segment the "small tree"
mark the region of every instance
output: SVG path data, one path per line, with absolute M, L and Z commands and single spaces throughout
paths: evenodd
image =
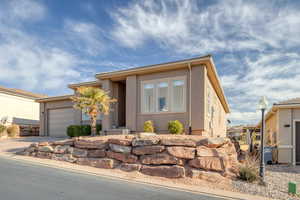
M 72 101 L 74 102 L 74 108 L 82 110 L 82 112 L 86 114 L 90 117 L 91 133 L 92 136 L 95 136 L 97 131 L 96 128 L 97 116 L 102 113 L 106 115 L 109 114 L 110 110 L 111 103 L 116 102 L 116 100 L 111 98 L 108 94 L 109 93 L 99 88 L 91 87 L 79 87 L 76 92 L 76 96 L 72 97 Z

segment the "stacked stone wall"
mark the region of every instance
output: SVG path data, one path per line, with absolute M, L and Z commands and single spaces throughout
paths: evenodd
M 234 176 L 237 163 L 237 154 L 234 146 L 228 138 L 213 138 L 186 136 L 160 135 L 152 136 L 130 136 L 94 137 L 90 137 L 76 138 L 53 142 L 44 142 L 32 144 L 20 154 L 24 155 L 69 162 L 81 165 L 86 165 L 99 168 L 112 169 L 117 168 L 127 172 L 136 171 L 146 175 L 170 178 L 181 178 L 186 177 L 207 179 L 217 181 L 222 178 Z

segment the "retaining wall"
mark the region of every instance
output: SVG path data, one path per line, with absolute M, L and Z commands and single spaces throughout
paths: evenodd
M 101 168 L 111 169 L 116 168 L 126 171 L 138 171 L 141 173 L 152 176 L 157 176 L 169 178 L 181 178 L 185 177 L 213 179 L 215 181 L 223 177 L 231 177 L 235 174 L 237 163 L 237 154 L 233 145 L 228 138 L 210 138 L 198 136 L 181 136 L 167 135 L 145 136 L 121 135 L 119 136 L 85 137 L 69 139 L 61 141 L 36 143 L 32 144 L 22 152 L 20 154 L 24 155 L 69 162 Z

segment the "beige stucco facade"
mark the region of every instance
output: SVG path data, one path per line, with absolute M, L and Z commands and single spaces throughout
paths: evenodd
M 227 124 L 226 112 L 224 110 L 220 100 L 217 95 L 215 90 L 212 85 L 210 79 L 206 76 L 205 80 L 206 82 L 205 93 L 206 97 L 204 102 L 205 104 L 205 130 L 207 130 L 208 135 L 213 136 L 219 136 L 224 137 L 226 136 Z
M 285 163 L 296 164 L 296 146 L 300 145 L 299 140 L 297 145 L 296 137 L 296 133 L 300 134 L 300 130 L 296 130 L 295 122 L 300 122 L 300 100 L 299 103 L 295 102 L 291 102 L 287 101 L 278 104 L 274 104 L 271 110 L 267 113 L 266 118 L 266 126 L 265 130 L 266 134 L 266 139 L 265 141 L 268 145 L 268 139 L 271 138 L 272 142 L 277 145 L 278 149 L 278 163 Z
M 30 98 L 23 96 L 5 93 L 1 93 L 1 90 L 0 93 L 0 119 L 7 118 L 8 122 L 8 123 L 23 124 L 27 125 L 28 124 L 38 124 L 39 122 L 39 104 L 32 98 Z
M 167 123 L 172 120 L 179 120 L 184 126 L 187 135 L 190 129 L 192 134 L 198 134 L 214 136 L 226 136 L 226 114 L 230 111 L 221 86 L 211 57 L 194 59 L 143 67 L 130 70 L 126 70 L 96 75 L 97 81 L 79 84 L 73 84 L 68 86 L 75 91 L 78 86 L 87 86 L 100 87 L 109 92 L 110 96 L 117 99 L 117 103 L 113 104 L 109 115 L 104 115 L 102 121 L 102 130 L 108 133 L 111 130 L 119 128 L 127 128 L 133 133 L 143 131 L 143 125 L 145 121 L 150 120 L 154 122 L 155 129 L 157 133 L 168 133 Z M 142 84 L 149 81 L 172 80 L 177 78 L 184 80 L 184 109 L 179 112 L 170 111 L 157 113 L 153 112 L 146 113 L 142 111 Z M 45 112 L 53 107 L 70 107 L 72 103 L 69 100 L 68 103 L 61 99 L 55 103 L 50 99 L 40 103 L 45 105 Z M 78 115 L 82 116 L 79 111 L 74 112 L 75 123 L 79 124 L 83 123 Z M 47 116 L 44 115 L 42 123 L 47 124 Z M 212 115 L 208 115 L 208 109 L 214 110 Z M 209 97 L 207 88 L 209 88 L 211 94 Z M 46 126 L 42 131 L 47 132 Z M 208 98 L 211 103 L 208 107 Z

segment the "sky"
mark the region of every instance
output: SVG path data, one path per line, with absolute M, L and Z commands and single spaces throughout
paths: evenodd
M 257 103 L 262 96 L 266 96 L 270 105 L 276 102 L 300 96 L 300 1 L 278 0 L 194 0 L 129 1 L 121 0 L 0 0 L 0 85 L 7 87 L 23 89 L 52 96 L 70 94 L 67 84 L 93 80 L 95 73 L 117 70 L 184 59 L 211 54 L 216 65 L 231 111 L 228 117 L 234 124 L 249 124 L 258 123 L 260 114 L 257 108 Z

